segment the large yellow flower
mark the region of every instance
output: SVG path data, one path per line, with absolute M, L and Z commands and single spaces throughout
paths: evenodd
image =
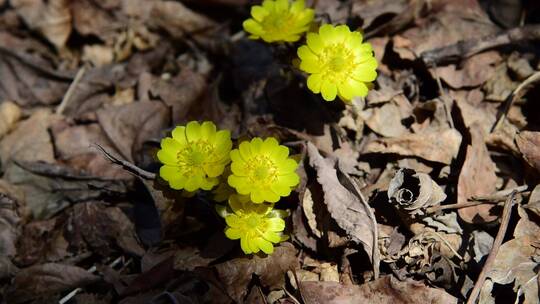
M 300 47 L 297 53 L 301 60 L 300 69 L 310 74 L 307 81 L 308 88 L 316 94 L 321 93 L 325 101 L 332 101 L 338 96 L 345 101 L 349 101 L 354 97 L 365 97 L 368 92 L 368 84 L 377 78 L 377 62 L 374 57 L 372 48 L 369 43 L 362 43 L 362 35 L 358 32 L 353 32 L 345 25 L 334 26 L 326 24 L 321 26 L 318 33 L 308 33 L 307 38 L 307 44 Z
M 232 174 L 228 177 L 228 183 L 237 190 L 238 193 L 244 195 L 250 195 L 251 200 L 255 203 L 270 202 L 275 203 L 282 197 L 290 195 L 291 189 L 299 183 L 299 177 L 295 171 L 298 165 L 296 161 L 288 157 L 290 152 L 287 147 L 280 145 L 275 138 L 270 137 L 264 141 L 260 138 L 255 138 L 248 142 L 243 142 L 239 145 L 239 149 L 232 150 L 230 154 L 232 162 L 231 167 Z
M 305 8 L 304 0 L 299 0 L 289 3 L 289 0 L 264 0 L 261 6 L 257 5 L 251 8 L 251 18 L 243 22 L 243 26 L 244 30 L 251 34 L 249 38 L 256 39 L 262 38 L 266 42 L 273 42 L 280 41 L 293 42 L 299 40 L 302 34 L 308 30 L 314 17 L 314 9 Z
M 191 121 L 185 126 L 177 126 L 172 132 L 172 137 L 166 137 L 161 142 L 161 149 L 157 154 L 158 159 L 164 164 L 160 169 L 160 176 L 165 180 L 169 182 L 170 187 L 177 190 L 184 189 L 191 192 L 200 189 L 209 190 L 219 182 L 218 178 L 223 172 L 225 167 L 230 161 L 229 153 L 232 147 L 232 142 L 230 138 L 230 132 L 227 130 L 216 131 L 216 127 L 213 123 L 208 121 L 201 124 L 195 121 Z
M 230 239 L 235 240 L 240 239 L 241 249 L 247 254 L 259 252 L 261 250 L 268 255 L 273 252 L 273 245 L 286 239 L 282 232 L 285 227 L 285 221 L 283 220 L 288 214 L 285 210 L 273 209 L 273 205 L 269 204 L 253 204 L 248 198 L 237 195 L 232 195 L 229 199 L 229 209 L 222 206 L 215 207 L 219 214 L 224 217 L 227 225 L 225 229 L 225 235 Z

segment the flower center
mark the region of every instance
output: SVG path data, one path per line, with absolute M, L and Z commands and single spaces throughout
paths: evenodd
M 326 72 L 324 76 L 327 79 L 332 81 L 337 82 L 349 77 L 354 70 L 357 63 L 357 59 L 355 55 L 351 50 L 341 43 L 330 45 L 324 49 L 320 56 L 321 61 L 326 67 Z
M 341 57 L 338 56 L 331 59 L 329 64 L 330 68 L 331 69 L 336 72 L 340 72 L 345 67 L 346 63 L 345 59 Z
M 189 146 L 182 150 L 177 153 L 177 159 L 179 164 L 188 167 L 200 167 L 206 162 L 207 162 L 213 150 L 213 146 L 209 144 L 205 141 L 198 141 L 196 142 L 192 142 Z
M 274 162 L 264 155 L 260 155 L 253 158 L 248 165 L 248 169 L 250 172 L 250 179 L 253 181 L 268 183 L 273 181 L 277 176 L 278 171 L 276 166 L 275 166 Z
M 260 223 L 260 219 L 258 217 L 254 216 L 251 216 L 247 218 L 247 223 L 250 228 L 256 228 L 258 227 Z
M 263 27 L 269 34 L 276 35 L 282 35 L 286 34 L 287 30 L 290 30 L 291 25 L 293 25 L 295 20 L 295 16 L 287 11 L 277 12 L 273 14 L 268 15 L 262 22 Z

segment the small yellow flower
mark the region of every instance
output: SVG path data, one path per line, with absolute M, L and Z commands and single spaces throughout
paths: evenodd
M 282 41 L 291 42 L 298 41 L 303 33 L 308 30 L 314 17 L 314 9 L 305 8 L 304 0 L 299 0 L 289 3 L 289 0 L 264 0 L 261 6 L 257 5 L 251 8 L 251 18 L 243 22 L 243 29 L 250 34 L 250 39 L 257 39 L 261 38 L 266 42 L 271 42 Z
M 230 138 L 230 132 L 227 130 L 216 131 L 216 127 L 213 123 L 208 121 L 201 124 L 195 121 L 191 121 L 185 126 L 178 126 L 172 132 L 172 137 L 166 137 L 161 142 L 161 149 L 157 154 L 158 159 L 164 164 L 160 169 L 160 175 L 164 180 L 168 181 L 171 188 L 178 190 L 184 189 L 190 192 L 200 189 L 209 190 L 219 182 L 218 178 L 223 172 L 225 167 L 230 161 L 229 153 L 232 147 L 232 142 Z
M 354 97 L 365 97 L 368 92 L 368 84 L 376 79 L 377 75 L 376 69 L 378 64 L 374 57 L 372 48 L 369 43 L 362 43 L 362 34 L 358 32 L 353 32 L 345 25 L 334 26 L 326 24 L 321 26 L 318 33 L 308 33 L 307 38 L 307 44 L 300 47 L 297 53 L 301 60 L 300 69 L 310 74 L 307 81 L 308 88 L 316 94 L 321 93 L 323 98 L 327 101 L 332 101 L 338 96 L 345 101 L 349 101 Z
M 290 152 L 287 147 L 280 145 L 275 138 L 270 137 L 263 141 L 261 138 L 255 138 L 248 142 L 242 142 L 237 149 L 232 150 L 230 154 L 232 162 L 231 167 L 232 174 L 228 178 L 229 185 L 236 189 L 239 194 L 246 195 L 250 194 L 250 199 L 255 203 L 269 202 L 273 203 L 278 201 L 282 197 L 290 196 L 291 188 L 299 184 L 299 177 L 295 171 L 298 165 L 296 161 L 288 157 Z
M 283 219 L 288 215 L 287 211 L 274 209 L 272 204 L 253 204 L 248 198 L 237 195 L 232 195 L 229 199 L 229 210 L 222 206 L 215 207 L 219 214 L 224 217 L 227 225 L 225 229 L 225 235 L 230 239 L 235 240 L 240 239 L 241 249 L 247 254 L 256 253 L 261 250 L 268 255 L 274 252 L 273 244 L 276 244 L 286 239 L 282 232 L 285 227 L 285 222 Z

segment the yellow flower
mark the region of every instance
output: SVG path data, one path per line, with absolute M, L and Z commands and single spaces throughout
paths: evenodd
M 282 197 L 290 195 L 291 189 L 299 183 L 299 177 L 295 171 L 298 165 L 296 161 L 288 157 L 289 151 L 287 147 L 280 145 L 275 138 L 270 137 L 264 141 L 260 138 L 255 138 L 248 142 L 243 142 L 239 145 L 239 149 L 232 150 L 230 154 L 232 162 L 231 167 L 232 174 L 228 177 L 228 183 L 237 190 L 238 193 L 244 195 L 250 195 L 250 199 L 255 203 L 270 202 L 275 203 Z
M 334 26 L 326 24 L 321 26 L 318 33 L 308 33 L 307 38 L 307 44 L 300 47 L 297 52 L 301 60 L 300 69 L 310 74 L 307 81 L 308 88 L 316 94 L 321 93 L 325 101 L 332 101 L 338 96 L 345 101 L 349 101 L 354 97 L 366 97 L 369 83 L 375 80 L 377 76 L 377 62 L 374 57 L 372 48 L 369 43 L 362 43 L 362 34 L 358 32 L 353 32 L 345 25 Z
M 177 126 L 172 132 L 172 137 L 166 137 L 161 142 L 161 149 L 157 154 L 158 159 L 164 164 L 160 169 L 160 175 L 164 180 L 168 181 L 171 188 L 178 190 L 184 189 L 190 192 L 200 189 L 209 190 L 219 182 L 218 178 L 223 172 L 225 167 L 230 161 L 229 153 L 232 147 L 232 142 L 230 138 L 230 132 L 227 130 L 216 131 L 216 127 L 213 123 L 208 121 L 201 124 L 195 121 L 191 121 L 185 126 Z
M 285 222 L 283 219 L 289 214 L 284 210 L 273 209 L 273 205 L 269 204 L 253 204 L 248 198 L 237 195 L 232 195 L 229 199 L 230 212 L 227 208 L 220 206 L 216 207 L 219 214 L 224 217 L 227 225 L 225 229 L 225 235 L 230 239 L 235 240 L 240 239 L 241 249 L 247 254 L 259 252 L 261 250 L 268 255 L 273 252 L 273 244 L 276 244 L 286 239 L 282 232 L 285 227 Z
M 314 17 L 314 9 L 305 8 L 304 0 L 299 0 L 289 3 L 289 0 L 264 0 L 261 6 L 257 5 L 251 8 L 251 18 L 243 22 L 243 27 L 245 31 L 251 34 L 250 39 L 257 39 L 261 38 L 266 42 L 273 42 L 280 41 L 293 42 L 299 40 L 302 34 L 308 30 Z

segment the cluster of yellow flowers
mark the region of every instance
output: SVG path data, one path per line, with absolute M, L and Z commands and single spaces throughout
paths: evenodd
M 377 61 L 374 57 L 372 48 L 369 43 L 363 43 L 363 38 L 361 32 L 351 31 L 347 25 L 334 26 L 326 24 L 319 27 L 318 32 L 311 32 L 306 35 L 306 44 L 299 47 L 297 53 L 300 60 L 300 69 L 309 74 L 307 85 L 310 90 L 317 94 L 321 94 L 324 100 L 329 101 L 335 100 L 336 96 L 346 102 L 355 97 L 365 97 L 371 84 L 376 78 Z M 243 22 L 244 30 L 249 33 L 251 39 L 261 39 L 267 42 L 294 42 L 300 40 L 303 33 L 310 31 L 314 17 L 314 9 L 305 8 L 304 0 L 288 1 L 290 0 L 264 0 L 262 4 L 251 7 L 251 18 Z
M 193 121 L 184 126 L 177 126 L 172 132 L 172 137 L 166 137 L 161 142 L 161 148 L 156 155 L 163 165 L 160 169 L 160 176 L 167 181 L 172 189 L 192 192 L 199 189 L 210 190 L 214 188 L 214 199 L 221 202 L 228 201 L 228 206 L 217 206 L 218 213 L 224 217 L 227 225 L 225 232 L 226 236 L 233 240 L 240 239 L 241 247 L 246 254 L 262 251 L 268 254 L 273 253 L 273 245 L 285 239 L 283 232 L 285 225 L 283 218 L 287 216 L 287 211 L 275 209 L 274 204 L 282 197 L 287 197 L 299 182 L 299 177 L 295 172 L 298 165 L 296 161 L 289 157 L 289 151 L 287 147 L 280 145 L 276 139 L 271 137 L 266 139 L 257 138 L 240 143 L 237 149 L 232 149 L 233 144 L 228 130 L 217 130 L 215 124 L 208 121 L 201 123 Z

